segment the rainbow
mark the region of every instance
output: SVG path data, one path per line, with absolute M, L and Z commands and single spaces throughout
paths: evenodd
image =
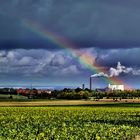
M 23 19 L 25 20 L 22 20 L 22 24 L 27 28 L 35 33 L 40 36 L 50 41 L 56 45 L 61 48 L 67 49 L 70 54 L 74 57 L 79 60 L 80 64 L 81 63 L 90 70 L 94 72 L 95 73 L 99 73 L 101 72 L 108 73 L 107 70 L 95 62 L 95 60 L 96 58 L 92 55 L 88 53 L 83 53 L 76 49 L 77 48 L 76 46 L 72 44 L 67 41 L 62 37 L 48 30 L 44 29 L 38 24 L 33 22 L 33 21 L 27 19 Z M 102 77 L 107 83 L 114 84 L 123 84 L 125 87 L 125 89 L 132 89 L 131 87 L 127 85 L 127 84 L 117 77 Z

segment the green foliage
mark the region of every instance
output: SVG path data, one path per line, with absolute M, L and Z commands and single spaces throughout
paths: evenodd
M 77 88 L 75 89 L 65 88 L 62 90 L 54 90 L 50 93 L 49 94 L 44 91 L 38 94 L 38 93 L 37 89 L 26 89 L 26 93 L 25 91 L 22 93 L 17 92 L 16 89 L 4 88 L 2 89 L 0 89 L 0 100 L 9 99 L 22 100 L 23 98 L 23 100 L 28 98 L 29 99 L 53 99 L 51 98 L 58 99 L 88 99 L 92 97 L 93 97 L 98 100 L 98 99 L 107 98 L 111 98 L 115 100 L 120 99 L 127 99 L 140 98 L 140 90 L 129 90 L 123 91 L 117 90 L 111 91 L 107 89 L 101 89 L 91 90 L 87 88 L 85 89 Z M 19 95 L 21 96 L 18 96 Z
M 116 98 L 123 99 L 128 99 L 137 98 L 135 97 L 139 98 L 140 96 L 140 90 L 136 90 L 128 91 L 130 90 L 122 91 L 118 90 L 112 91 L 104 91 L 92 90 L 92 91 L 88 89 L 82 90 L 84 89 L 78 88 L 77 88 L 74 90 L 65 88 L 65 89 L 58 91 L 59 90 L 54 90 L 52 93 L 52 97 L 59 99 L 88 99 L 92 97 L 96 98 L 97 99 L 107 98 L 118 99 Z
M 0 101 L 5 99 L 6 100 L 12 99 L 16 100 L 20 100 L 21 99 L 22 100 L 23 98 L 23 100 L 28 98 L 27 97 L 20 95 L 16 95 L 4 94 L 0 94 Z M 11 98 L 10 99 L 10 97 L 11 97 Z
M 65 139 L 74 140 L 87 140 L 91 139 L 96 140 L 113 140 L 128 139 L 132 139 L 139 133 L 140 129 L 140 108 L 127 108 L 119 107 L 121 108 L 97 107 L 54 107 L 21 107 L 23 108 L 17 107 L 9 107 L 5 108 L 0 106 L 0 139 L 19 140 L 26 140 L 30 139 L 42 140 L 47 139 L 45 140 L 50 140 L 54 139 L 59 140 L 67 140 Z

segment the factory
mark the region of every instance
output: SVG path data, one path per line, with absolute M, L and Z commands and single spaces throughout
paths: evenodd
M 117 90 L 124 91 L 125 90 L 124 85 L 119 85 L 113 84 L 109 84 L 107 85 L 109 86 L 104 89 L 108 91 L 109 90 L 110 91 L 111 90 L 112 91 Z M 92 78 L 94 77 L 90 77 L 90 90 L 92 90 Z
M 124 85 L 120 85 L 108 84 L 108 89 L 113 90 L 111 91 L 116 90 L 124 91 Z

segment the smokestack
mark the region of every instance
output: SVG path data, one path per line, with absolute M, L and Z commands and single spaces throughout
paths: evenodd
M 85 89 L 85 85 L 83 83 L 82 85 L 82 89 L 84 90 Z
M 90 90 L 92 90 L 92 77 L 90 77 Z

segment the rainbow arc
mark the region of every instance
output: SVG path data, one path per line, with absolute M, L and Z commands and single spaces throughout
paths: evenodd
M 92 55 L 88 53 L 83 53 L 76 49 L 77 47 L 74 45 L 68 42 L 67 40 L 60 36 L 50 31 L 43 28 L 38 24 L 30 20 L 26 19 L 24 19 L 22 23 L 23 23 L 24 26 L 35 33 L 41 37 L 50 41 L 56 45 L 57 47 L 67 49 L 70 54 L 77 59 L 81 63 L 86 67 L 95 73 L 105 72 L 107 75 L 108 71 L 100 65 L 98 64 L 93 60 L 97 59 Z M 132 89 L 131 87 L 119 78 L 117 77 L 102 77 L 107 83 L 114 84 L 123 84 L 125 87 L 125 89 Z

